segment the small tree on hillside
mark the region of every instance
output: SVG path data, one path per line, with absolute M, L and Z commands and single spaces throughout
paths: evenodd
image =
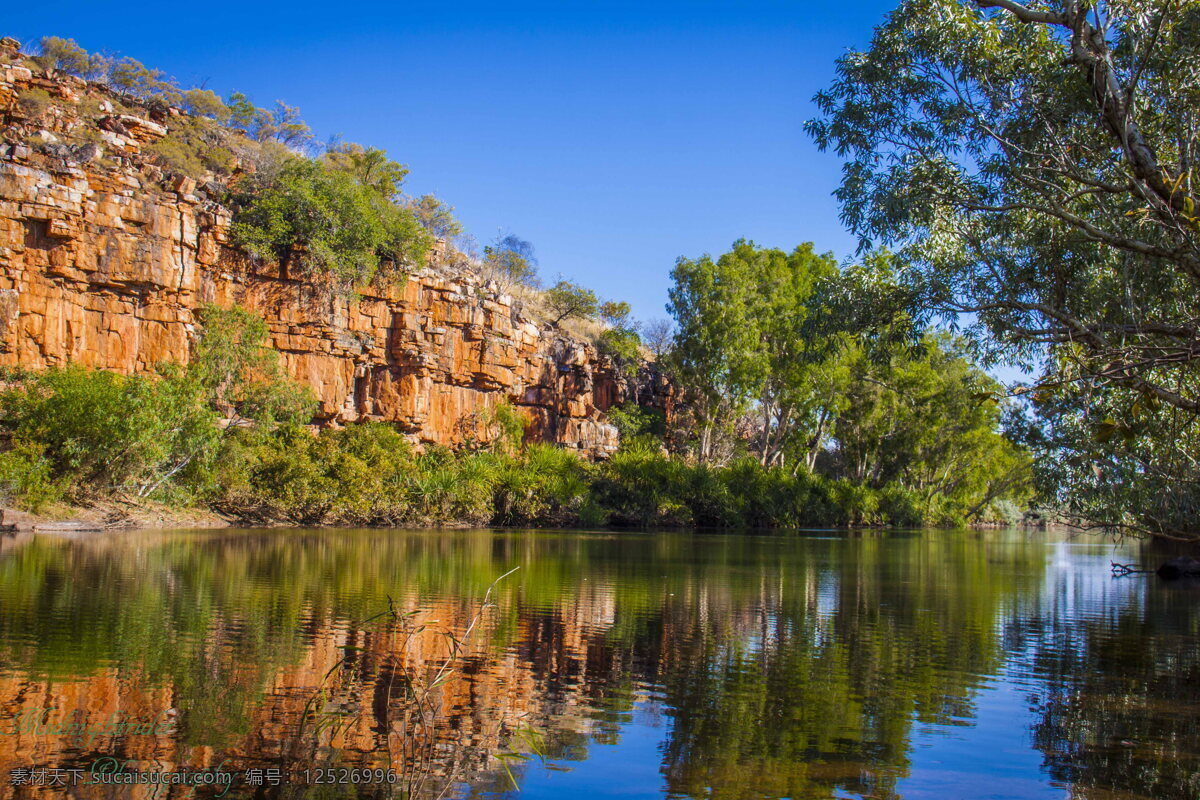
M 436 238 L 452 239 L 462 234 L 462 224 L 453 216 L 454 208 L 441 200 L 433 194 L 426 194 L 419 197 L 405 197 L 406 204 L 423 227 Z
M 400 188 L 409 171 L 407 167 L 388 158 L 385 150 L 372 147 L 368 148 L 352 143 L 337 143 L 330 147 L 321 159 L 332 169 L 351 174 L 363 185 L 373 189 L 385 198 L 392 198 L 399 194 Z
M 593 291 L 572 282 L 560 279 L 553 287 L 546 291 L 544 300 L 552 318 L 551 324 L 557 326 L 564 320 L 570 318 L 594 318 L 599 310 L 599 301 Z
M 512 234 L 498 236 L 494 242 L 484 248 L 484 267 L 491 275 L 506 288 L 519 284 L 534 287 L 538 285 L 537 264 L 532 244 Z
M 674 337 L 674 327 L 669 320 L 659 318 L 646 321 L 640 325 L 640 331 L 643 343 L 647 346 L 656 361 L 661 360 L 670 348 Z

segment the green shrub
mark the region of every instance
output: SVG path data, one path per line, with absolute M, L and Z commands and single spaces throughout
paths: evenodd
M 621 449 L 642 448 L 660 448 L 666 433 L 666 424 L 665 415 L 661 410 L 642 407 L 634 403 L 627 403 L 607 409 L 606 415 L 618 431 Z
M 311 421 L 318 402 L 310 389 L 292 380 L 285 374 L 277 352 L 271 347 L 266 323 L 259 315 L 239 307 L 223 308 L 208 303 L 197 313 L 202 332 L 187 370 L 205 391 L 205 398 L 214 407 L 231 416 L 251 419 L 268 426 L 277 422 L 304 423 Z
M 591 290 L 578 284 L 565 280 L 560 280 L 545 292 L 543 298 L 546 308 L 551 317 L 550 324 L 556 326 L 564 320 L 572 318 L 585 319 L 593 318 L 598 314 L 600 302 L 595 293 Z
M 18 446 L 41 447 L 56 479 L 70 479 L 77 495 L 97 491 L 128 490 L 144 496 L 184 470 L 211 457 L 218 434 L 215 413 L 203 401 L 198 385 L 179 369 L 162 376 L 127 376 L 73 366 L 44 372 L 24 384 L 0 394 L 0 419 Z
M 587 503 L 590 485 L 587 466 L 576 453 L 545 444 L 536 444 L 531 446 L 518 458 L 505 460 L 495 482 L 493 521 L 498 524 L 515 525 L 547 524 L 554 525 L 568 525 L 577 522 L 579 510 Z
M 52 69 L 79 76 L 86 76 L 89 71 L 91 62 L 88 53 L 73 40 L 54 36 L 47 36 L 40 40 L 40 55 L 34 59 L 42 69 Z
M 882 521 L 890 525 L 901 527 L 917 527 L 934 520 L 928 520 L 922 508 L 922 504 L 919 497 L 912 491 L 890 483 L 879 492 L 878 510 Z
M 602 333 L 597 342 L 597 346 L 600 352 L 613 358 L 626 374 L 635 375 L 641 360 L 641 339 L 637 332 L 628 328 L 611 328 Z
M 599 466 L 592 491 L 597 502 L 610 511 L 610 519 L 614 525 L 628 527 L 684 527 L 694 523 L 690 503 L 692 493 L 691 480 L 694 469 L 651 448 L 631 448 L 616 454 L 608 461 Z
M 211 90 L 194 88 L 183 92 L 183 107 L 191 114 L 198 117 L 206 117 L 222 123 L 226 122 L 230 116 L 230 110 L 218 95 Z
M 180 117 L 172 120 L 168 135 L 148 145 L 145 151 L 153 156 L 159 165 L 174 173 L 198 179 L 208 172 L 223 175 L 230 174 L 234 161 L 234 154 L 226 139 L 226 134 L 209 121 L 193 117 Z
M 291 157 L 276 170 L 264 171 L 240 180 L 232 194 L 234 217 L 231 232 L 234 242 L 255 258 L 280 261 L 290 271 L 305 275 L 326 276 L 344 288 L 366 285 L 381 272 L 394 276 L 422 260 L 428 248 L 428 237 L 409 211 L 395 205 L 345 171 L 328 169 L 316 162 L 300 157 Z
M 62 498 L 64 489 L 62 481 L 53 479 L 51 463 L 46 459 L 40 446 L 24 442 L 12 450 L 0 454 L 0 496 L 4 505 L 13 505 L 23 510 L 36 513 Z

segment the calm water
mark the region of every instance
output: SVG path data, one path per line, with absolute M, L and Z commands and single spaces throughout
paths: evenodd
M 175 797 L 216 795 L 220 788 L 98 782 L 166 775 L 232 782 L 226 797 L 815 798 L 1197 798 L 1200 792 L 1200 591 L 1167 587 L 1151 576 L 1113 579 L 1108 562 L 1139 560 L 1135 546 L 1025 532 L 747 537 L 469 532 L 275 531 L 127 532 L 75 538 L 28 534 L 0 539 L 0 797 Z

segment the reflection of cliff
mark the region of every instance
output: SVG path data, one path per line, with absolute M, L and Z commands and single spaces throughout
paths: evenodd
M 522 725 L 544 733 L 551 756 L 584 758 L 589 742 L 613 741 L 634 702 L 653 696 L 671 722 L 662 768 L 670 790 L 684 796 L 741 797 L 750 782 L 765 796 L 829 797 L 849 791 L 889 797 L 906 769 L 912 720 L 939 721 L 967 715 L 978 676 L 994 670 L 1001 653 L 996 615 L 1036 571 L 996 567 L 996 551 L 950 537 L 901 541 L 885 551 L 874 542 L 777 540 L 774 548 L 734 539 L 466 534 L 454 536 L 393 533 L 223 532 L 203 535 L 123 534 L 76 542 L 34 537 L 0 558 L 0 665 L 0 716 L 35 706 L 101 723 L 115 712 L 147 718 L 175 710 L 178 727 L 168 736 L 98 742 L 90 749 L 63 739 L 0 736 L 0 775 L 17 765 L 90 763 L 97 753 L 115 753 L 144 765 L 253 766 L 387 765 L 412 773 L 486 781 Z M 447 651 L 446 630 L 461 634 L 492 578 L 516 563 L 523 568 L 502 584 L 453 681 L 430 687 Z M 436 725 L 423 730 L 406 687 L 429 687 Z M 358 624 L 386 606 L 391 593 L 402 621 Z M 301 724 L 315 696 L 317 716 Z M 1002 557 L 1021 564 L 1020 549 Z
M 595 725 L 589 718 L 584 684 L 547 676 L 567 661 L 587 662 L 589 635 L 602 634 L 602 627 L 579 628 L 588 615 L 586 602 L 565 618 L 555 615 L 555 628 L 567 635 L 551 644 L 552 655 L 537 648 L 526 658 L 511 648 L 497 652 L 485 642 L 470 646 L 451 678 L 437 687 L 430 684 L 449 652 L 443 629 L 461 633 L 467 622 L 458 603 L 443 603 L 422 610 L 406 624 L 362 630 L 332 619 L 306 620 L 309 635 L 298 662 L 281 665 L 263 682 L 259 666 L 231 657 L 218 631 L 211 632 L 195 666 L 218 684 L 183 695 L 187 688 L 165 685 L 141 671 L 107 667 L 61 682 L 22 671 L 0 676 L 0 719 L 16 721 L 0 735 L 0 776 L 27 765 L 88 768 L 100 756 L 114 755 L 139 770 L 211 769 L 221 765 L 239 775 L 248 767 L 280 767 L 294 774 L 308 767 L 392 768 L 410 781 L 424 781 L 421 796 L 437 794 L 449 781 L 480 780 L 498 769 L 496 755 L 520 746 L 519 729 L 555 730 L 572 738 L 587 737 Z M 73 724 L 88 732 L 110 730 L 113 722 L 152 720 L 168 732 L 122 737 L 41 735 L 28 727 L 32 718 L 43 731 L 65 731 Z M 84 787 L 80 797 L 153 797 L 151 789 Z M 44 789 L 28 796 L 68 796 Z M 528 642 L 529 631 L 517 630 L 515 639 Z M 606 603 L 602 600 L 595 612 L 604 616 Z M 431 619 L 439 622 L 419 631 Z
M 203 303 L 240 304 L 262 313 L 290 374 L 315 389 L 324 419 L 382 419 L 396 422 L 417 440 L 452 444 L 468 433 L 473 416 L 506 398 L 523 409 L 533 422 L 532 436 L 600 455 L 615 448 L 615 431 L 601 412 L 635 392 L 591 345 L 540 327 L 518 311 L 512 298 L 484 285 L 480 279 L 444 269 L 440 250 L 401 287 L 371 287 L 354 300 L 288 277 L 276 263 L 253 268 L 227 246 L 230 215 L 218 202 L 222 187 L 166 176 L 142 157 L 143 148 L 165 135 L 178 118 L 110 114 L 96 131 L 68 110 L 109 102 L 101 89 L 70 77 L 52 81 L 31 75 L 28 69 L 2 63 L 11 53 L 0 48 L 0 111 L 0 119 L 16 140 L 31 137 L 95 138 L 99 143 L 80 149 L 0 144 L 0 365 L 35 369 L 72 363 L 128 372 L 149 370 L 162 361 L 186 362 L 196 330 L 196 311 Z M 57 101 L 52 114 L 35 125 L 14 113 L 16 95 L 31 88 L 49 92 Z

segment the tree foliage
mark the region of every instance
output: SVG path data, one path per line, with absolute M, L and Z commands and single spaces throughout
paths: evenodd
M 1200 323 L 1195 299 L 1200 285 L 1200 223 L 1196 169 L 1200 123 L 1195 111 L 1200 77 L 1200 7 L 1193 3 L 978 0 L 908 0 L 877 29 L 869 49 L 840 58 L 835 83 L 815 98 L 823 116 L 808 125 L 818 144 L 847 159 L 839 197 L 845 221 L 863 238 L 897 244 L 916 308 L 951 314 L 968 313 L 993 354 L 1043 372 L 1034 398 L 1051 429 L 1046 462 L 1065 486 L 1064 503 L 1083 518 L 1114 526 L 1141 525 L 1167 535 L 1190 535 L 1200 503 L 1200 472 L 1191 459 L 1198 435 L 1191 422 L 1200 410 Z M 1155 495 L 1163 502 L 1140 505 Z
M 523 285 L 533 287 L 538 286 L 537 263 L 532 244 L 512 234 L 497 235 L 496 240 L 484 247 L 484 269 L 505 288 L 510 288 L 515 285 Z
M 366 147 L 351 143 L 340 143 L 330 148 L 322 158 L 329 169 L 349 173 L 362 185 L 371 188 L 384 198 L 391 199 L 398 195 L 402 184 L 409 171 L 405 166 L 389 159 L 385 151 L 374 147 Z
M 428 248 L 428 237 L 409 211 L 392 203 L 376 189 L 363 184 L 351 173 L 300 157 L 290 157 L 276 170 L 265 170 L 244 178 L 235 185 L 232 200 L 235 211 L 231 232 L 234 242 L 256 258 L 281 261 L 291 271 L 307 275 L 326 275 L 344 288 L 366 285 L 381 271 L 394 275 L 421 261 Z
M 454 217 L 454 208 L 432 194 L 426 194 L 419 197 L 411 198 L 406 198 L 406 204 L 426 231 L 437 238 L 452 239 L 460 235 L 463 231 L 462 224 Z
M 271 346 L 267 325 L 261 316 L 238 306 L 225 308 L 210 304 L 201 308 L 198 316 L 202 332 L 195 346 L 188 370 L 203 392 L 205 401 L 218 410 L 234 418 L 255 420 L 261 427 L 275 423 L 304 423 L 311 419 L 316 409 L 316 401 L 310 389 L 294 382 L 285 373 L 277 351 Z
M 202 311 L 200 336 L 189 365 L 162 364 L 154 374 L 126 375 L 74 365 L 29 376 L 0 394 L 0 422 L 14 446 L 0 456 L 0 479 L 21 504 L 35 509 L 66 492 L 76 499 L 116 492 L 146 497 L 161 489 L 201 484 L 209 476 L 225 435 L 217 424 L 220 416 L 233 414 L 235 424 L 251 416 L 260 431 L 270 432 L 278 421 L 290 424 L 309 421 L 315 408 L 311 392 L 282 375 L 278 353 L 267 345 L 267 331 L 262 319 L 244 310 L 207 307 Z
M 211 453 L 219 435 L 215 412 L 204 403 L 194 380 L 179 370 L 172 370 L 161 376 L 128 376 L 73 366 L 46 372 L 0 396 L 0 414 L 15 443 L 40 450 L 51 476 L 69 479 L 79 493 L 127 490 L 143 496 L 158 486 L 163 479 L 195 460 L 196 455 Z
M 836 503 L 863 522 L 874 517 L 881 501 L 906 510 L 889 512 L 912 522 L 961 520 L 977 517 L 999 498 L 1023 498 L 1029 482 L 1028 456 L 1001 432 L 1001 408 L 994 399 L 1000 387 L 973 364 L 960 342 L 916 329 L 906 315 L 883 313 L 893 288 L 890 257 L 878 253 L 846 271 L 808 244 L 787 253 L 741 241 L 719 258 L 682 259 L 677 263 L 670 307 L 679 325 L 671 360 L 684 392 L 683 420 L 693 431 L 684 444 L 700 462 L 720 464 L 750 453 L 765 467 L 785 468 L 792 474 L 817 472 L 846 483 L 833 487 Z
M 550 317 L 551 324 L 557 326 L 563 321 L 570 318 L 585 319 L 595 317 L 599 311 L 600 303 L 594 291 L 568 280 L 561 279 L 544 293 L 543 298 Z

